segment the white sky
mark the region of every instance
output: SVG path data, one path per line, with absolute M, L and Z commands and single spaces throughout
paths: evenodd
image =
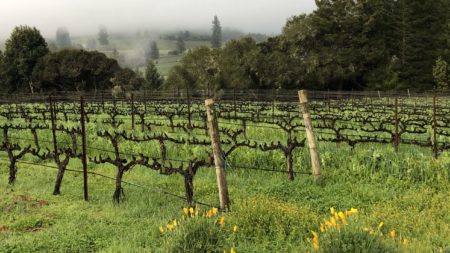
M 105 25 L 111 31 L 125 31 L 134 32 L 142 28 L 165 30 L 184 29 L 210 29 L 213 16 L 218 15 L 223 27 L 234 28 L 247 32 L 259 32 L 271 34 L 280 32 L 286 21 L 290 16 L 310 12 L 315 9 L 315 0 L 169 0 L 0 0 L 0 39 L 8 38 L 14 26 L 24 24 L 37 27 L 45 37 L 54 37 L 56 29 L 61 26 L 67 27 L 71 35 L 92 34 L 97 32 L 99 25 Z

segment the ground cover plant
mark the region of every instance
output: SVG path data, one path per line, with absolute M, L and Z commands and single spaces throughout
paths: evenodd
M 431 98 L 401 99 L 395 115 L 394 100 L 385 98 L 312 100 L 311 108 L 321 156 L 322 174 L 318 183 L 310 175 L 310 162 L 305 140 L 301 113 L 295 100 L 281 102 L 281 96 L 275 100 L 255 101 L 227 100 L 225 95 L 217 98 L 216 110 L 225 160 L 225 169 L 232 203 L 230 212 L 219 212 L 216 181 L 211 159 L 211 141 L 207 133 L 203 102 L 193 97 L 164 100 L 153 97 L 145 99 L 142 94 L 135 94 L 132 100 L 116 100 L 88 97 L 85 109 L 89 166 L 89 203 L 83 200 L 83 179 L 80 159 L 81 143 L 79 102 L 54 96 L 52 105 L 46 99 L 34 104 L 28 103 L 1 105 L 2 131 L 0 185 L 2 192 L 0 200 L 0 252 L 9 252 L 279 252 L 350 251 L 385 252 L 445 252 L 449 246 L 449 171 L 450 165 L 447 102 L 441 97 L 434 113 Z M 57 174 L 65 171 L 59 183 L 60 191 L 55 193 Z

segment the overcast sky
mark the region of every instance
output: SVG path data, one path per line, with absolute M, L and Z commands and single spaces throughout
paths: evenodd
M 99 25 L 106 25 L 110 31 L 124 31 L 134 32 L 140 29 L 158 29 L 162 30 L 187 29 L 210 29 L 213 16 L 217 14 L 223 27 L 235 28 L 247 32 L 259 32 L 271 34 L 279 33 L 288 17 L 302 13 L 310 13 L 315 7 L 314 0 L 169 0 L 0 0 L 0 40 L 8 37 L 14 27 L 20 24 L 25 24 L 38 27 L 45 37 L 54 37 L 57 27 L 63 26 L 67 27 L 72 35 L 92 34 L 97 32 Z

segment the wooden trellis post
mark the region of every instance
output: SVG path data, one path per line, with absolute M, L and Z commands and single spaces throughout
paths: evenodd
M 136 129 L 135 128 L 135 115 L 134 100 L 134 93 L 131 93 L 131 112 L 132 116 L 131 114 L 132 118 L 132 130 Z
M 215 103 L 213 99 L 206 99 L 205 102 L 207 118 L 207 122 L 210 135 L 214 159 L 218 188 L 219 192 L 220 208 L 224 210 L 228 209 L 230 205 L 226 176 L 224 170 L 224 162 L 223 153 L 221 147 L 218 125 L 215 115 L 214 104 Z
M 59 159 L 58 156 L 58 152 L 56 136 L 56 118 L 57 116 L 55 110 L 55 104 L 51 96 L 50 95 L 49 100 L 50 109 L 51 123 L 52 137 L 55 159 Z
M 399 124 L 398 107 L 398 99 L 399 98 L 395 97 L 394 104 L 394 113 L 395 127 L 395 131 L 394 146 L 397 153 L 399 149 L 400 138 L 399 140 Z
M 308 144 L 310 150 L 310 154 L 312 167 L 312 174 L 314 179 L 318 179 L 321 173 L 319 155 L 318 156 L 316 141 L 314 135 L 311 117 L 309 110 L 307 94 L 307 90 L 300 90 L 298 93 L 301 107 L 303 112 L 303 116 Z
M 80 117 L 82 136 L 82 159 L 83 173 L 84 193 L 84 198 L 87 202 L 88 200 L 88 179 L 87 168 L 86 139 L 85 119 L 84 100 L 83 96 L 81 96 L 80 99 L 80 113 L 81 119 Z
M 432 122 L 433 130 L 433 152 L 435 159 L 437 159 L 439 154 L 438 153 L 438 146 L 437 129 L 437 125 L 436 110 L 437 100 L 436 93 L 434 93 L 433 96 L 433 112 L 432 116 L 433 124 Z

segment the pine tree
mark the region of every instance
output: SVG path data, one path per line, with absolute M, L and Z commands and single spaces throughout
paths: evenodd
M 109 35 L 106 27 L 102 26 L 99 28 L 98 39 L 100 44 L 103 45 L 108 45 L 109 43 L 109 38 L 108 40 Z
M 212 29 L 212 33 L 211 42 L 212 48 L 220 48 L 222 44 L 222 30 L 220 22 L 217 16 L 214 16 L 214 19 L 212 23 L 213 25 Z
M 441 90 L 445 90 L 449 89 L 450 71 L 448 63 L 441 57 L 439 57 L 436 61 L 436 62 L 433 68 L 433 74 L 436 85 L 437 88 Z
M 90 38 L 90 40 L 89 38 L 86 44 L 86 48 L 89 50 L 95 50 L 97 47 L 97 43 L 95 39 L 94 38 Z
M 399 11 L 397 24 L 399 27 L 398 51 L 402 65 L 401 67 L 400 78 L 405 82 L 405 86 L 420 90 L 428 90 L 433 88 L 433 80 L 432 69 L 436 59 L 441 55 L 445 55 L 447 48 L 448 21 L 449 3 L 445 0 L 426 1 L 416 0 L 401 0 L 397 2 Z
M 182 36 L 181 37 L 181 33 L 179 37 L 178 35 L 177 41 L 177 45 L 176 43 L 177 48 L 177 52 L 178 54 L 182 54 L 186 49 L 186 46 Z
M 68 32 L 67 28 L 63 27 L 61 27 L 57 29 L 56 34 L 56 41 L 57 47 L 62 49 L 64 48 L 68 48 L 72 46 L 72 44 L 69 32 Z
M 147 49 L 145 53 L 146 53 L 146 61 L 149 62 L 151 60 L 156 60 L 160 58 L 159 49 L 157 43 L 155 41 L 151 41 L 148 48 Z
M 146 84 L 144 87 L 144 89 L 157 89 L 162 85 L 163 81 L 157 69 L 155 63 L 154 65 L 153 61 L 149 61 L 149 62 L 146 67 L 145 72 L 145 76 Z

